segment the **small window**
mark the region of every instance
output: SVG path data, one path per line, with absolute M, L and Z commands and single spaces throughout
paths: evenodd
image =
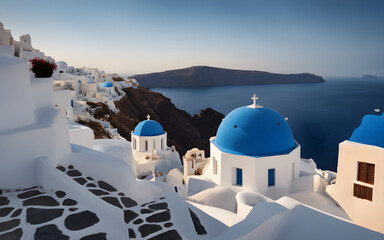
M 268 169 L 268 184 L 269 188 L 271 186 L 275 186 L 275 169 Z
M 59 73 L 63 73 L 63 71 L 59 71 Z
M 212 156 L 212 162 L 213 170 L 213 174 L 217 174 L 218 170 L 217 161 L 214 156 L 213 158 Z
M 362 199 L 366 199 L 367 200 L 372 201 L 373 189 L 369 187 L 360 185 L 358 184 L 354 184 L 354 196 Z
M 157 149 L 156 148 L 156 140 L 154 138 L 153 143 L 153 150 Z
M 145 151 L 148 151 L 148 141 L 146 139 L 145 144 Z
M 362 162 L 358 162 L 358 166 L 357 179 L 358 181 L 363 182 L 374 185 L 375 164 L 371 164 Z
M 164 141 L 162 137 L 161 140 L 161 149 L 164 149 Z
M 236 185 L 242 186 L 243 181 L 242 180 L 242 169 L 240 168 L 236 168 Z

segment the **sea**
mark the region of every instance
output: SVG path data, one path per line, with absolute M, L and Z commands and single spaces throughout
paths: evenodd
M 150 90 L 158 92 L 171 99 L 176 106 L 192 115 L 197 114 L 203 109 L 210 107 L 225 115 L 236 108 L 252 104 L 251 98 L 255 93 L 258 98 L 257 104 L 270 108 L 287 118 L 295 139 L 301 146 L 301 154 L 303 158 L 313 158 L 319 169 L 337 171 L 338 149 L 340 143 L 349 139 L 355 128 L 359 126 L 364 115 L 369 114 L 378 115 L 384 112 L 384 78 L 371 79 L 355 78 L 342 78 L 330 77 L 325 79 L 325 83 L 280 84 L 262 85 L 228 86 L 190 88 L 155 88 Z

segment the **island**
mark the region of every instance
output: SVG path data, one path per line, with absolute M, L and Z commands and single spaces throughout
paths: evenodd
M 292 74 L 282 74 L 251 70 L 239 70 L 220 68 L 205 66 L 193 66 L 186 68 L 166 71 L 146 74 L 140 74 L 129 77 L 129 79 L 136 79 L 141 86 L 148 88 L 165 88 L 188 87 L 202 87 L 219 86 L 242 85 L 271 84 L 302 83 L 318 83 L 325 82 L 323 77 L 308 73 Z

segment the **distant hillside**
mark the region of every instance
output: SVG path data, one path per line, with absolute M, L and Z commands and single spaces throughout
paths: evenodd
M 159 88 L 188 87 L 199 87 L 216 86 L 239 85 L 270 84 L 293 83 L 314 83 L 325 82 L 322 77 L 312 74 L 307 73 L 295 74 L 279 74 L 259 71 L 241 70 L 236 70 L 203 66 L 195 66 L 187 68 L 147 74 L 135 75 L 131 77 L 137 80 L 141 86 L 148 88 Z

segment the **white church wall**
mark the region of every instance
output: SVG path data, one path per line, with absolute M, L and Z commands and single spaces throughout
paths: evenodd
M 384 233 L 384 153 L 384 149 L 379 147 L 347 141 L 345 141 L 339 144 L 339 154 L 336 184 L 327 186 L 327 191 L 341 206 L 355 223 L 379 232 Z M 363 162 L 375 164 L 374 185 L 357 181 L 358 162 Z M 372 201 L 355 197 L 354 196 L 354 183 L 372 188 L 373 188 Z
M 166 149 L 167 145 L 166 138 L 167 140 L 167 133 L 165 132 L 164 134 L 156 136 L 137 136 L 133 134 L 131 136 L 131 142 L 135 141 L 136 138 L 136 148 L 132 148 L 133 150 L 141 152 L 151 152 L 155 149 L 157 151 L 161 151 Z M 162 140 L 163 142 L 163 147 L 162 144 Z

